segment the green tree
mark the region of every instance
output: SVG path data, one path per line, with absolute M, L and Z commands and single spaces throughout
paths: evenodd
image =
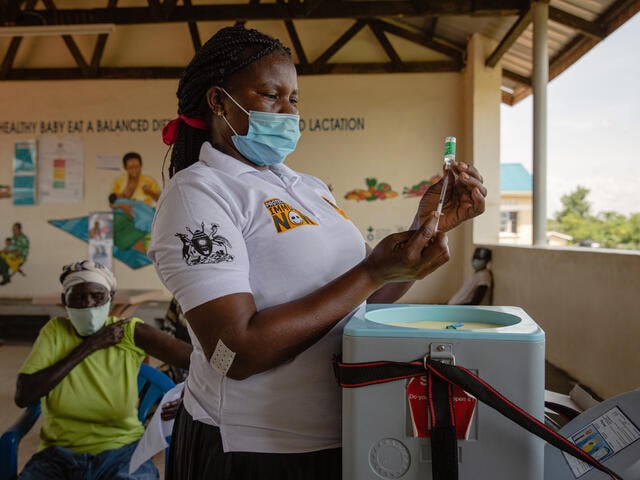
M 573 215 L 586 220 L 590 217 L 590 213 L 591 205 L 589 201 L 587 201 L 587 197 L 590 192 L 588 188 L 578 185 L 575 191 L 564 195 L 561 198 L 561 202 L 563 206 L 562 210 L 556 214 L 556 220 L 562 222 L 565 217 L 569 215 Z
M 562 208 L 548 224 L 549 228 L 572 236 L 572 244 L 578 244 L 583 240 L 593 240 L 598 242 L 602 247 L 624 249 L 640 249 L 640 213 L 633 214 L 628 217 L 620 213 L 611 211 L 601 212 L 594 216 L 590 213 L 591 205 L 587 198 L 590 192 L 588 188 L 578 185 L 575 190 L 561 197 Z

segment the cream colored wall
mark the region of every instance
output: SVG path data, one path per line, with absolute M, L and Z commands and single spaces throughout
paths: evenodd
M 638 282 L 640 275 L 640 253 L 614 250 L 558 248 L 545 249 L 493 245 L 492 267 L 495 280 L 494 302 L 499 305 L 516 305 L 522 307 L 546 332 L 546 354 L 548 361 L 563 369 L 604 398 L 640 387 L 640 355 L 637 342 L 640 337 L 640 317 L 637 306 Z
M 532 245 L 532 193 L 502 193 L 500 196 L 500 211 L 518 212 L 517 231 L 515 235 L 513 234 L 500 233 L 500 238 L 499 242 L 503 244 Z
M 11 198 L 0 201 L 0 235 L 9 235 L 13 221 L 20 221 L 31 243 L 29 259 L 25 269 L 27 277 L 16 276 L 12 282 L 0 289 L 0 295 L 7 297 L 27 297 L 58 289 L 57 279 L 61 265 L 87 256 L 87 243 L 46 223 L 51 219 L 61 219 L 85 216 L 92 211 L 108 210 L 107 199 L 113 179 L 124 171 L 96 170 L 96 156 L 106 154 L 122 156 L 126 151 L 137 150 L 143 157 L 143 172 L 161 182 L 160 171 L 164 149 L 157 130 L 143 133 L 81 133 L 84 143 L 84 195 L 81 202 L 73 204 L 40 204 L 33 206 L 13 206 Z M 175 111 L 174 101 L 175 82 L 162 80 L 152 81 L 1 82 L 0 87 L 0 102 L 3 106 L 0 121 L 65 121 L 65 131 L 70 120 L 93 121 L 95 130 L 97 121 L 137 118 L 149 119 L 152 130 L 153 120 L 170 118 Z M 114 270 L 121 288 L 162 288 L 151 266 L 135 270 L 114 259 Z M 40 130 L 35 134 L 0 134 L 0 183 L 12 183 L 13 144 L 16 140 L 38 139 Z
M 347 191 L 358 188 L 366 189 L 365 177 L 373 177 L 389 183 L 397 192 L 441 171 L 444 136 L 455 135 L 462 139 L 467 135 L 461 120 L 462 79 L 460 74 L 407 74 L 388 75 L 300 77 L 301 116 L 307 123 L 298 149 L 287 161 L 290 167 L 316 175 L 332 185 L 340 205 L 365 235 L 371 225 L 375 243 L 384 235 L 406 228 L 411 221 L 417 204 L 417 198 L 397 198 L 371 202 L 356 202 L 342 198 Z M 26 278 L 19 277 L 0 289 L 0 297 L 27 297 L 57 289 L 57 277 L 61 264 L 86 256 L 87 244 L 48 224 L 47 220 L 85 216 L 91 211 L 107 209 L 106 199 L 116 172 L 96 169 L 96 156 L 104 154 L 120 155 L 133 149 L 141 153 L 144 161 L 143 172 L 160 180 L 162 160 L 167 148 L 161 143 L 159 130 L 142 133 L 83 133 L 85 164 L 84 198 L 80 203 L 14 207 L 9 199 L 0 199 L 0 235 L 8 235 L 13 221 L 21 221 L 31 241 L 31 250 Z M 176 110 L 175 91 L 177 81 L 165 80 L 136 81 L 115 81 L 27 82 L 0 82 L 0 122 L 26 120 L 42 121 L 53 120 L 111 120 L 132 118 L 157 119 L 172 118 Z M 444 302 L 457 288 L 462 278 L 462 268 L 467 262 L 461 232 L 451 232 L 450 245 L 454 260 L 427 279 L 415 285 L 403 300 L 414 302 Z M 114 258 L 114 269 L 122 288 L 161 288 L 152 266 L 133 270 Z M 39 134 L 19 135 L 0 132 L 0 183 L 11 183 L 11 163 L 14 141 L 24 139 L 37 138 Z M 364 131 L 311 131 L 308 126 L 315 118 L 364 118 Z
M 495 48 L 495 43 L 478 34 L 474 34 L 469 42 L 467 58 L 467 67 L 464 74 L 464 87 L 465 100 L 464 104 L 466 135 L 464 140 L 468 161 L 479 169 L 483 176 L 488 191 L 485 213 L 473 223 L 473 234 L 466 244 L 470 247 L 472 242 L 481 243 L 497 243 L 500 223 L 500 123 L 501 79 L 502 71 L 500 62 L 495 68 L 485 67 L 485 60 Z M 473 254 L 469 250 L 468 257 Z

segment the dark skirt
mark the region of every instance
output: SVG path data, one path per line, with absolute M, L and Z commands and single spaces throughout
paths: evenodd
M 224 452 L 219 428 L 195 421 L 182 405 L 176 417 L 172 434 L 169 460 L 166 475 L 167 480 L 340 480 L 342 467 L 340 448 L 304 453 L 278 453 Z

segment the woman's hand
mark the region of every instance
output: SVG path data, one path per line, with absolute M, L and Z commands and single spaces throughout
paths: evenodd
M 125 324 L 131 319 L 127 318 L 128 319 L 122 319 L 112 324 L 105 326 L 95 333 L 85 339 L 95 350 L 106 348 L 116 344 L 120 342 L 124 335 L 124 330 Z
M 182 398 L 172 401 L 164 403 L 161 408 L 161 420 L 166 421 L 174 419 L 176 416 L 180 405 L 182 401 Z
M 438 226 L 439 231 L 447 232 L 466 220 L 473 218 L 485 211 L 485 198 L 487 194 L 487 190 L 483 183 L 482 177 L 476 168 L 463 162 L 453 162 L 449 170 L 443 173 L 449 176 L 447 189 L 441 217 Z M 430 187 L 421 199 L 413 226 L 422 224 L 431 212 L 436 210 L 445 176 L 441 180 Z
M 368 257 L 363 261 L 373 280 L 381 284 L 393 282 L 406 282 L 421 279 L 434 271 L 449 260 L 449 253 L 446 235 L 442 232 L 435 233 L 437 221 L 436 213 L 432 211 L 428 215 L 425 222 L 418 229 L 389 235 L 381 240 Z

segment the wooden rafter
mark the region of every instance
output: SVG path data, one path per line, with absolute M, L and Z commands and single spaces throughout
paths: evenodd
M 403 62 L 395 71 L 390 62 L 338 63 L 310 64 L 304 70 L 297 65 L 301 75 L 352 74 L 389 73 L 438 73 L 457 72 L 461 69 L 457 62 L 451 61 L 436 61 L 432 62 Z M 174 79 L 179 78 L 183 72 L 183 67 L 133 67 L 129 68 L 107 67 L 102 67 L 90 78 L 99 79 Z M 4 80 L 70 80 L 87 78 L 79 68 L 53 68 L 15 69 L 10 70 Z
M 486 66 L 495 67 L 531 23 L 531 0 L 275 0 L 246 0 L 242 3 L 232 3 L 225 0 L 210 5 L 200 1 L 193 5 L 191 0 L 147 0 L 131 4 L 143 6 L 117 6 L 117 0 L 108 0 L 104 8 L 56 8 L 56 0 L 0 0 L 0 26 L 61 25 L 108 23 L 120 25 L 184 23 L 188 25 L 194 50 L 198 50 L 202 44 L 197 22 L 218 21 L 243 24 L 254 21 L 274 20 L 283 22 L 298 60 L 298 74 L 406 72 L 460 72 L 465 66 L 466 44 L 446 39 L 447 27 L 438 36 L 436 28 L 445 16 L 468 16 L 517 17 L 515 22 L 487 58 Z M 16 36 L 5 44 L 0 71 L 0 80 L 100 78 L 179 78 L 183 68 L 146 67 L 104 68 L 100 66 L 108 38 L 108 34 L 99 34 L 89 63 L 84 57 L 72 36 L 66 35 L 62 37 L 77 66 L 73 68 L 49 69 L 14 69 L 22 39 Z M 549 78 L 553 79 L 640 10 L 640 0 L 615 0 L 608 10 L 592 21 L 567 12 L 554 5 L 549 5 L 549 20 L 577 32 L 550 61 Z M 305 19 L 349 19 L 355 23 L 313 62 L 308 59 L 297 29 Z M 331 58 L 365 26 L 369 27 L 389 58 L 389 62 L 330 63 Z M 404 62 L 391 43 L 389 35 L 393 35 L 444 55 L 448 60 L 433 62 Z M 504 68 L 503 73 L 508 85 L 516 84 L 515 89 L 508 88 L 502 91 L 503 103 L 514 104 L 531 94 L 532 84 L 530 77 Z
M 432 34 L 426 33 L 419 29 L 410 27 L 409 25 L 403 26 L 384 20 L 374 20 L 373 22 L 386 32 L 400 37 L 430 49 L 436 51 L 461 62 L 464 54 L 465 48 L 461 46 L 454 46 L 450 44 L 446 44 L 438 40 L 434 39 Z
M 80 50 L 77 45 L 73 39 L 70 35 L 62 35 L 62 38 L 67 47 L 83 74 L 87 76 L 91 73 L 89 64 L 86 61 Z
M 285 26 L 288 32 L 291 41 L 299 61 L 300 65 L 303 70 L 308 67 L 309 63 L 302 44 L 299 37 L 293 21 L 289 20 L 285 20 Z
M 365 20 L 356 20 L 354 24 L 319 56 L 314 63 L 315 66 L 326 64 L 331 57 L 338 51 L 366 25 Z
M 399 68 L 403 62 L 391 44 L 383 31 L 377 23 L 373 22 L 367 22 L 370 28 L 376 37 L 376 38 L 385 51 L 391 62 L 394 68 Z
M 186 22 L 191 21 L 233 21 L 237 19 L 252 20 L 277 20 L 309 18 L 319 19 L 340 18 L 365 18 L 428 15 L 440 16 L 459 15 L 487 15 L 502 16 L 517 15 L 527 10 L 529 4 L 528 0 L 503 0 L 499 2 L 488 0 L 477 0 L 473 2 L 466 0 L 423 0 L 427 8 L 422 12 L 418 12 L 413 0 L 316 1 L 313 3 L 314 7 L 311 11 L 305 6 L 306 2 L 290 1 L 283 5 L 278 3 L 242 4 L 230 4 L 174 6 L 168 14 L 160 12 L 159 0 L 149 0 L 149 7 L 131 7 L 79 9 L 30 9 L 32 13 L 37 14 L 44 25 L 69 24 L 112 23 L 119 25 Z
M 587 36 L 595 38 L 599 40 L 603 39 L 606 35 L 605 29 L 596 22 L 591 22 L 563 11 L 561 9 L 549 6 L 549 20 L 556 22 L 579 32 Z
M 559 9 L 550 10 L 550 18 L 578 31 L 573 40 L 566 44 L 564 48 L 550 60 L 549 71 L 549 81 L 553 80 L 621 25 L 640 11 L 640 0 L 620 0 L 611 5 L 595 22 L 577 21 L 576 17 L 570 16 L 564 12 L 560 13 Z M 521 84 L 511 96 L 509 104 L 514 105 L 532 93 L 532 82 L 530 78 L 503 70 L 503 75 Z
M 516 21 L 507 34 L 500 43 L 489 56 L 486 61 L 486 66 L 493 68 L 502 57 L 517 40 L 530 24 L 532 20 L 532 14 L 531 10 L 529 10 Z
M 12 38 L 8 49 L 0 66 L 0 79 L 6 79 L 8 74 L 11 69 L 17 53 L 20 44 L 22 40 L 22 37 L 16 37 Z
M 79 68 L 83 76 L 89 76 L 91 73 L 91 69 L 71 35 L 61 35 L 64 42 Z M 42 0 L 48 12 L 49 11 L 56 12 L 57 8 L 53 0 Z
M 6 79 L 8 73 L 11 69 L 15 60 L 20 45 L 23 37 L 13 37 L 11 40 L 6 53 L 0 66 L 0 79 Z M 20 0 L 10 0 L 8 3 L 5 14 L 7 15 L 7 18 L 15 19 L 23 2 Z M 32 9 L 38 0 L 28 0 L 25 4 L 25 9 Z
M 188 25 L 191 38 L 194 49 L 194 51 L 198 51 L 202 45 L 202 43 L 196 21 L 188 21 Z M 183 0 L 185 7 L 189 9 L 192 8 L 191 0 Z
M 97 39 L 92 56 L 90 67 L 94 75 L 97 71 L 100 66 L 100 64 L 108 38 L 108 34 L 100 34 Z M 116 8 L 118 0 L 108 0 L 108 8 Z

